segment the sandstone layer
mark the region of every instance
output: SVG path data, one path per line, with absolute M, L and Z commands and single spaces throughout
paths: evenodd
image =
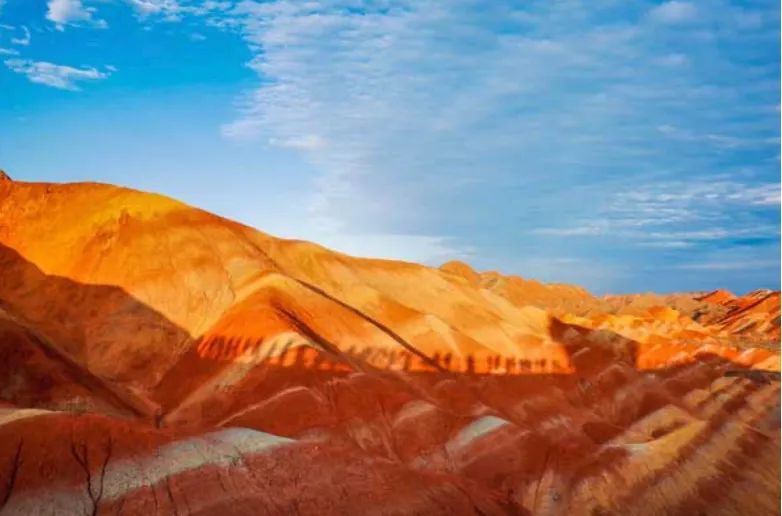
M 778 514 L 780 493 L 779 352 L 779 292 L 757 291 L 741 297 L 725 292 L 596 297 L 583 289 L 475 270 L 457 261 L 435 268 L 404 262 L 350 257 L 307 242 L 280 239 L 161 196 L 103 184 L 52 184 L 16 182 L 0 176 L 0 514 Z

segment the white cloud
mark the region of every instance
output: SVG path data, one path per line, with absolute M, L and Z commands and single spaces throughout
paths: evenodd
M 84 68 L 78 68 L 41 61 L 35 61 L 24 59 L 8 59 L 3 62 L 13 72 L 25 75 L 31 82 L 38 83 L 64 90 L 78 90 L 78 83 L 82 81 L 98 80 L 105 79 L 111 74 L 107 72 L 102 72 L 90 67 Z
M 730 260 L 732 261 L 716 262 L 690 263 L 677 265 L 675 268 L 683 270 L 709 271 L 730 271 L 750 269 L 769 268 L 779 268 L 779 261 L 769 260 L 748 260 L 742 261 Z
M 713 228 L 712 229 L 681 231 L 660 231 L 639 233 L 637 236 L 650 239 L 657 239 L 667 241 L 718 240 L 728 238 L 732 238 L 749 235 L 752 236 L 764 232 L 757 229 L 735 229 Z
M 226 11 L 233 7 L 233 3 L 229 1 L 206 0 L 198 5 L 189 8 L 190 12 L 196 15 L 205 15 L 213 12 Z
M 12 44 L 23 46 L 28 46 L 31 41 L 31 34 L 28 28 L 24 24 L 21 28 L 24 34 L 21 38 L 12 38 L 11 41 Z
M 263 125 L 260 121 L 254 120 L 247 118 L 243 118 L 221 125 L 220 130 L 221 135 L 225 138 L 240 141 L 251 141 L 256 139 L 261 133 Z
M 106 28 L 107 24 L 104 20 L 94 18 L 95 8 L 87 7 L 83 5 L 82 0 L 48 0 L 48 8 L 46 18 L 55 23 L 59 30 L 64 30 L 65 25 L 74 25 L 82 23 L 99 28 Z
M 324 139 L 318 135 L 314 134 L 298 136 L 285 139 L 269 138 L 269 144 L 279 147 L 305 151 L 316 151 L 322 149 L 327 145 Z
M 776 5 L 747 11 L 728 0 L 617 3 L 605 2 L 498 1 L 479 6 L 469 1 L 401 0 L 394 2 L 323 0 L 282 0 L 200 3 L 129 0 L 143 16 L 203 16 L 206 25 L 240 33 L 254 57 L 247 65 L 258 74 L 258 86 L 239 100 L 236 118 L 220 127 L 223 137 L 280 147 L 298 155 L 319 175 L 301 202 L 310 207 L 304 218 L 326 225 L 315 239 L 327 242 L 327 235 L 425 235 L 455 252 L 480 240 L 512 254 L 540 252 L 541 257 L 578 252 L 555 247 L 568 236 L 594 237 L 589 246 L 607 242 L 642 261 L 667 249 L 697 248 L 722 242 L 751 228 L 768 228 L 768 208 L 779 202 L 774 186 L 778 162 L 778 113 L 767 108 L 778 105 L 778 64 L 769 61 L 767 49 L 778 42 L 778 27 L 764 20 L 778 19 Z M 665 24 L 677 24 L 674 30 L 663 30 Z
M 644 247 L 662 249 L 685 249 L 693 247 L 694 244 L 692 242 L 679 240 L 663 240 L 661 241 L 644 241 L 637 244 L 640 247 Z
M 579 236 L 597 236 L 604 235 L 611 230 L 608 223 L 604 221 L 605 222 L 592 222 L 588 224 L 570 227 L 560 228 L 539 228 L 531 231 L 535 234 L 549 236 L 564 237 Z
M 778 234 L 778 228 L 770 223 L 750 222 L 754 210 L 773 210 L 780 205 L 780 183 L 746 184 L 724 178 L 708 182 L 690 181 L 675 181 L 636 186 L 631 190 L 614 193 L 610 201 L 602 211 L 603 218 L 583 221 L 573 226 L 540 228 L 533 230 L 534 234 L 552 237 L 587 237 L 616 238 L 645 247 L 660 248 L 688 248 L 699 242 L 749 238 L 771 238 Z M 738 215 L 743 215 L 747 220 L 739 220 Z
M 764 226 L 753 228 L 731 228 L 715 227 L 710 229 L 653 231 L 634 229 L 626 224 L 621 220 L 606 220 L 601 223 L 593 223 L 589 225 L 560 228 L 544 228 L 533 230 L 534 234 L 558 237 L 589 237 L 608 236 L 641 240 L 640 245 L 652 247 L 687 247 L 694 241 L 700 241 L 719 240 L 731 238 L 773 236 L 777 230 L 771 226 Z
M 754 147 L 774 145 L 778 143 L 778 138 L 765 136 L 752 138 L 706 132 L 694 132 L 671 125 L 667 124 L 662 124 L 657 127 L 657 131 L 667 138 L 683 142 L 687 142 L 707 144 L 726 149 L 730 149 Z
M 680 68 L 698 59 L 706 40 L 690 41 L 688 33 L 658 46 L 658 30 L 643 20 L 637 23 L 599 23 L 600 7 L 558 9 L 551 2 L 531 2 L 520 7 L 498 1 L 479 13 L 469 3 L 456 1 L 447 8 L 434 1 L 398 2 L 392 6 L 358 2 L 349 9 L 339 2 L 241 2 L 230 15 L 229 27 L 240 23 L 242 34 L 257 54 L 250 64 L 264 83 L 240 102 L 240 116 L 220 129 L 225 137 L 263 142 L 298 150 L 323 175 L 315 186 L 320 193 L 317 216 L 338 218 L 357 231 L 367 231 L 373 223 L 388 231 L 402 231 L 447 211 L 453 203 L 466 176 L 478 177 L 481 184 L 518 184 L 529 190 L 523 201 L 563 220 L 570 212 L 602 209 L 604 191 L 582 199 L 560 198 L 561 213 L 552 213 L 534 187 L 545 180 L 565 185 L 573 175 L 600 173 L 601 162 L 614 169 L 610 174 L 641 175 L 637 163 L 664 163 L 682 155 L 703 174 L 711 173 L 708 153 L 715 151 L 700 146 L 669 151 L 677 142 L 702 144 L 726 153 L 737 149 L 773 147 L 767 135 L 720 122 L 736 113 L 724 109 L 726 102 L 739 109 L 741 102 L 729 101 L 748 85 L 723 86 L 731 64 L 719 62 L 714 77 L 699 77 L 703 63 L 682 75 Z M 671 2 L 658 6 L 651 15 L 657 21 L 682 22 L 700 14 L 692 3 Z M 632 218 L 637 225 L 689 217 L 698 207 L 688 206 Z M 601 228 L 579 227 L 562 231 L 595 234 Z M 497 34 L 497 20 L 505 20 L 502 35 Z M 498 196 L 493 208 L 509 202 Z M 473 215 L 480 217 L 480 206 L 474 205 Z
M 169 12 L 174 13 L 180 11 L 180 6 L 176 0 L 130 0 L 131 5 L 140 13 L 144 15 L 157 14 L 163 12 Z
M 213 13 L 226 11 L 233 7 L 233 3 L 228 1 L 221 1 L 209 0 L 200 2 L 195 5 L 183 5 L 177 0 L 127 0 L 136 11 L 140 17 L 144 18 L 152 16 L 158 16 L 160 20 L 170 22 L 178 22 L 182 20 L 185 15 L 204 16 Z
M 690 21 L 696 18 L 698 13 L 696 7 L 692 3 L 676 0 L 672 0 L 661 4 L 650 11 L 650 18 L 657 22 L 669 24 L 677 24 Z
M 0 55 L 18 55 L 19 53 L 17 50 L 0 47 Z
M 671 181 L 636 186 L 633 190 L 619 192 L 614 195 L 610 210 L 616 213 L 630 213 L 644 210 L 649 213 L 674 212 L 687 216 L 692 216 L 696 213 L 692 208 L 710 208 L 718 210 L 730 205 L 737 206 L 772 206 L 780 204 L 780 184 L 771 182 L 754 184 L 743 183 L 727 177 L 718 177 L 708 181 L 687 180 Z

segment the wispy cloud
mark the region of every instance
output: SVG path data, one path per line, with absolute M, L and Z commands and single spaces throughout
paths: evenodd
M 177 0 L 130 0 L 130 3 L 142 19 L 151 16 L 160 16 L 164 21 L 175 22 L 181 21 L 181 17 L 183 9 Z
M 204 49 L 221 38 L 212 38 L 214 27 L 238 34 L 253 56 L 246 65 L 257 74 L 257 85 L 237 98 L 235 116 L 219 128 L 224 138 L 274 148 L 275 153 L 303 158 L 307 169 L 316 171 L 307 191 L 295 198 L 302 214 L 288 234 L 337 244 L 364 255 L 353 245 L 361 239 L 375 250 L 385 241 L 419 259 L 472 250 L 479 266 L 490 257 L 534 269 L 519 272 L 534 276 L 553 255 L 588 262 L 602 256 L 641 267 L 666 261 L 704 261 L 716 247 L 735 247 L 739 257 L 753 241 L 768 242 L 779 229 L 779 109 L 778 2 L 762 0 L 749 4 L 735 0 L 613 1 L 499 0 L 479 5 L 471 1 L 270 0 L 258 1 L 124 0 L 147 28 L 157 21 L 185 22 L 169 31 L 199 40 L 198 33 L 211 36 L 197 44 Z M 87 74 L 110 73 L 110 69 L 73 68 Z M 58 0 L 95 16 L 81 2 Z M 753 247 L 769 254 L 774 242 Z M 576 269 L 589 280 L 589 266 Z M 604 265 L 606 274 L 620 266 Z
M 91 67 L 81 68 L 55 64 L 43 61 L 34 61 L 26 59 L 8 59 L 3 62 L 11 71 L 24 75 L 32 82 L 47 85 L 55 88 L 74 91 L 79 89 L 78 84 L 84 81 L 92 81 L 105 79 L 111 75 L 109 71 L 103 72 Z
M 597 221 L 581 225 L 559 228 L 540 228 L 532 230 L 533 233 L 540 235 L 563 237 L 567 237 L 572 236 L 576 237 L 595 236 L 605 235 L 610 232 L 610 225 L 604 221 Z
M 31 41 L 31 34 L 28 28 L 24 25 L 20 27 L 23 33 L 23 36 L 16 38 L 12 38 L 11 41 L 12 44 L 23 46 L 28 46 Z
M 708 181 L 692 179 L 685 179 L 638 185 L 631 190 L 618 192 L 612 196 L 611 202 L 606 211 L 625 221 L 636 214 L 645 215 L 657 215 L 660 223 L 680 222 L 696 220 L 707 220 L 712 221 L 720 217 L 730 217 L 734 209 L 757 207 L 777 207 L 780 203 L 780 183 L 743 183 L 732 179 L 728 176 L 717 176 Z
M 401 1 L 390 5 L 359 2 L 349 5 L 323 0 L 303 3 L 286 1 L 242 2 L 222 16 L 210 17 L 211 24 L 240 32 L 257 55 L 248 65 L 257 72 L 262 84 L 240 101 L 240 117 L 222 127 L 224 137 L 265 142 L 299 151 L 322 175 L 313 183 L 310 216 L 349 231 L 378 234 L 441 234 L 454 244 L 473 245 L 486 230 L 497 240 L 524 233 L 514 252 L 563 253 L 562 236 L 583 243 L 566 246 L 573 256 L 620 250 L 640 261 L 655 260 L 656 253 L 731 244 L 739 239 L 772 238 L 779 225 L 771 216 L 778 207 L 778 115 L 765 107 L 778 104 L 779 64 L 770 49 L 778 43 L 778 27 L 772 22 L 779 7 L 771 2 L 751 8 L 724 1 L 617 4 L 611 3 L 494 2 L 481 10 L 468 2 Z
M 169 11 L 177 11 L 180 7 L 176 0 L 130 0 L 130 4 L 140 12 L 144 14 L 153 14 L 168 10 Z
M 758 238 L 769 238 L 779 235 L 778 226 L 771 221 L 762 222 L 755 217 L 758 211 L 762 213 L 778 211 L 780 203 L 780 183 L 744 184 L 725 178 L 705 182 L 680 180 L 637 186 L 633 190 L 616 192 L 600 214 L 600 218 L 584 221 L 572 226 L 534 229 L 534 234 L 558 237 L 602 237 L 619 238 L 645 247 L 668 248 L 688 248 L 698 242 Z
M 779 267 L 779 262 L 774 260 L 745 260 L 741 261 L 731 260 L 732 261 L 717 262 L 689 263 L 677 265 L 676 268 L 684 270 L 705 271 L 730 271 L 750 269 L 757 269 Z
M 716 146 L 726 148 L 731 148 L 774 145 L 780 140 L 776 137 L 768 136 L 753 139 L 712 133 L 711 132 L 701 133 L 697 133 L 669 125 L 661 125 L 656 128 L 664 136 L 675 140 L 679 140 L 685 142 L 710 144 Z
M 234 6 L 235 2 L 214 0 L 208 0 L 199 2 L 192 5 L 188 2 L 181 2 L 177 0 L 127 0 L 141 18 L 156 17 L 164 21 L 173 22 L 181 21 L 185 15 L 204 16 L 228 10 Z
M 684 1 L 673 0 L 665 2 L 654 8 L 650 11 L 649 15 L 652 20 L 663 23 L 672 24 L 677 24 L 694 20 L 698 13 L 696 6 L 692 3 Z
M 65 25 L 84 24 L 99 28 L 106 28 L 107 24 L 104 20 L 93 17 L 97 9 L 90 7 L 83 6 L 82 0 L 48 0 L 46 18 L 55 23 L 58 30 L 64 30 Z

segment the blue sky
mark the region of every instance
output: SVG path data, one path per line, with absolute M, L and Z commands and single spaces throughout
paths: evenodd
M 476 266 L 545 280 L 578 283 L 597 292 L 780 288 L 779 106 L 780 102 L 779 5 L 778 1 L 676 0 L 666 2 L 609 0 L 471 1 L 392 1 L 0 0 L 0 165 L 16 179 L 44 181 L 97 180 L 165 193 L 276 235 L 308 239 L 354 254 L 397 258 L 434 264 L 458 257 Z

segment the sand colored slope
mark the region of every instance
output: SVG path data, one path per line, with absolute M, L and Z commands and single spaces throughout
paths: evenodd
M 318 300 L 318 308 L 306 309 L 316 317 L 344 309 L 361 314 L 354 338 L 362 338 L 365 325 L 392 328 L 404 339 L 414 340 L 418 350 L 428 354 L 445 347 L 462 356 L 482 347 L 507 356 L 518 352 L 531 337 L 546 339 L 547 314 L 521 306 L 491 292 L 454 279 L 451 274 L 414 264 L 349 257 L 309 243 L 281 240 L 163 197 L 97 184 L 59 185 L 6 183 L 0 192 L 1 237 L 8 254 L 17 253 L 16 262 L 30 262 L 30 273 L 15 284 L 2 284 L 3 296 L 10 299 L 17 311 L 62 344 L 67 352 L 101 375 L 149 389 L 198 338 L 208 333 L 224 314 L 263 287 L 269 272 L 279 273 L 277 291 L 307 289 L 314 293 L 305 297 Z M 91 297 L 104 285 L 110 285 L 147 307 L 145 314 L 139 307 Z M 60 277 L 94 287 L 82 299 L 47 279 Z M 61 322 L 65 319 L 87 321 L 77 335 L 67 334 L 72 327 Z M 42 296 L 31 295 L 45 282 L 50 291 Z M 133 327 L 142 318 L 149 322 L 141 333 Z M 35 207 L 46 205 L 45 218 Z M 346 343 L 350 328 L 341 331 Z M 243 338 L 265 337 L 244 333 Z M 53 314 L 53 310 L 66 310 L 66 314 Z
M 779 507 L 779 292 L 759 291 L 738 297 L 725 293 L 596 297 L 581 288 L 474 270 L 464 263 L 450 262 L 438 268 L 396 261 L 350 257 L 308 242 L 283 240 L 158 195 L 105 185 L 21 183 L 0 176 L 0 456 L 0 514 L 261 514 L 777 514 Z

